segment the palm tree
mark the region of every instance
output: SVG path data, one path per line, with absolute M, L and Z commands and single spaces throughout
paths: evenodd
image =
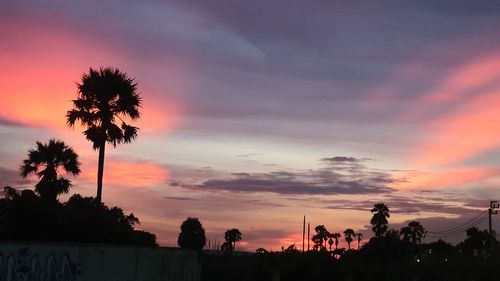
M 317 250 L 326 250 L 327 248 L 327 244 L 330 234 L 324 225 L 319 225 L 315 227 L 316 234 L 312 237 L 313 242 L 315 243 L 315 247 L 319 249 Z
M 409 226 L 405 226 L 400 229 L 400 236 L 402 236 L 402 240 L 406 242 L 410 242 L 412 234 L 412 231 L 410 227 Z
M 60 176 L 60 167 L 68 174 L 78 175 L 80 172 L 78 157 L 74 150 L 62 141 L 52 139 L 46 144 L 36 141 L 37 148 L 29 150 L 27 159 L 23 160 L 23 163 L 20 167 L 20 175 L 24 178 L 31 174 L 36 174 L 40 181 L 35 185 L 35 190 L 42 198 L 50 200 L 55 200 L 59 194 L 68 193 L 72 185 L 70 180 Z
M 361 233 L 356 233 L 358 245 L 357 243 L 357 249 L 359 252 L 360 247 L 360 243 L 363 236 L 363 234 Z
M 97 193 L 96 200 L 101 203 L 102 193 L 102 187 L 104 164 L 105 147 L 107 142 L 111 144 L 115 147 L 121 143 L 129 143 L 137 137 L 138 128 L 127 124 L 124 119 L 129 119 L 134 121 L 140 118 L 139 108 L 141 105 L 142 100 L 137 91 L 137 84 L 123 72 L 115 68 L 101 68 L 97 70 L 90 68 L 89 72 L 82 75 L 81 83 L 77 84 L 78 90 L 78 94 L 77 99 L 73 100 L 73 109 L 69 110 L 66 115 L 68 127 L 74 127 L 77 122 L 87 129 L 83 133 L 87 139 L 93 143 L 93 148 L 99 151 L 99 156 L 97 182 Z
M 411 221 L 408 225 L 408 226 L 401 228 L 400 234 L 403 236 L 403 240 L 412 242 L 414 244 L 420 244 L 422 239 L 425 238 L 426 232 L 425 228 L 417 221 Z
M 337 251 L 338 247 L 339 239 L 341 236 L 341 234 L 339 233 L 334 233 L 330 235 L 334 238 L 335 242 L 335 248 Z
M 382 203 L 378 203 L 380 204 L 375 204 L 371 211 L 373 214 L 373 216 L 370 222 L 373 226 L 372 229 L 374 232 L 376 237 L 379 238 L 385 233 L 388 227 L 388 223 L 387 218 L 391 217 L 390 216 L 388 207 L 384 204 Z
M 353 237 L 356 235 L 353 229 L 347 228 L 349 229 L 347 229 L 343 232 L 344 234 L 345 239 L 348 244 L 348 248 L 350 251 L 350 245 L 353 240 Z
M 242 235 L 240 231 L 239 230 L 234 228 L 234 229 L 227 230 L 225 233 L 225 240 L 233 247 L 231 247 L 233 251 L 236 247 L 236 242 L 241 240 L 242 239 Z

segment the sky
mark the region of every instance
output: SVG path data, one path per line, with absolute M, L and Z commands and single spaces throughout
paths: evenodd
M 82 175 L 71 178 L 75 186 L 61 201 L 76 193 L 92 196 L 96 193 L 97 153 L 83 136 L 81 128 L 67 128 L 65 116 L 77 94 L 76 84 L 90 67 L 116 67 L 135 78 L 143 101 L 139 135 L 135 142 L 106 150 L 103 201 L 110 206 L 119 206 L 139 217 L 142 229 L 155 233 L 161 246 L 176 246 L 180 225 L 188 216 L 200 219 L 212 244 L 223 240 L 226 229 L 239 228 L 243 238 L 236 248 L 252 251 L 260 247 L 277 251 L 294 243 L 301 249 L 303 215 L 313 227 L 322 224 L 332 233 L 351 228 L 369 238 L 372 234 L 369 224 L 372 205 L 383 201 L 391 211 L 390 226 L 397 229 L 413 220 L 418 220 L 430 231 L 426 242 L 442 238 L 455 243 L 466 238 L 463 231 L 453 237 L 437 233 L 464 223 L 485 211 L 491 200 L 500 200 L 500 10 L 498 1 L 435 0 L 431 1 L 317 1 L 275 0 L 236 1 L 222 0 L 198 1 L 70 1 L 0 1 L 0 186 L 11 185 L 19 189 L 33 188 L 36 178 L 21 179 L 18 175 L 19 166 L 37 140 L 45 142 L 52 138 L 62 139 L 78 152 L 82 166 Z M 500 225 L 500 217 L 493 218 L 494 229 Z

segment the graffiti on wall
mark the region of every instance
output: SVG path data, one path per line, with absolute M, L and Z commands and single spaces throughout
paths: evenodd
M 46 257 L 44 266 L 41 265 L 38 254 L 29 254 L 29 248 L 25 248 L 18 251 L 18 253 L 7 253 L 7 254 L 0 252 L 0 281 L 76 281 L 79 271 L 76 264 L 72 262 L 67 254 L 60 255 L 57 259 L 55 254 L 51 253 Z

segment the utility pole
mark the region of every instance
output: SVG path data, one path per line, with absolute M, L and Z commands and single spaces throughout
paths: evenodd
M 495 241 L 493 232 L 492 227 L 492 214 L 494 214 L 496 215 L 498 211 L 495 209 L 499 209 L 500 207 L 500 203 L 499 205 L 498 201 L 490 201 L 490 208 L 488 209 L 489 221 L 489 229 L 490 241 L 490 245 L 492 252 L 493 252 L 495 248 L 494 241 Z
M 310 241 L 310 223 L 308 223 L 308 232 L 307 236 L 308 240 L 307 245 L 307 249 L 309 252 L 310 248 L 310 243 L 309 245 Z
M 303 223 L 303 235 L 302 239 L 303 237 L 302 246 L 302 252 L 304 252 L 305 248 L 305 216 L 304 214 Z

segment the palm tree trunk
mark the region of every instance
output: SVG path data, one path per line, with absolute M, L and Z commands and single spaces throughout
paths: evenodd
M 97 183 L 97 194 L 96 198 L 97 202 L 102 202 L 102 192 L 103 174 L 104 166 L 105 146 L 105 141 L 100 145 L 99 150 L 98 168 Z

